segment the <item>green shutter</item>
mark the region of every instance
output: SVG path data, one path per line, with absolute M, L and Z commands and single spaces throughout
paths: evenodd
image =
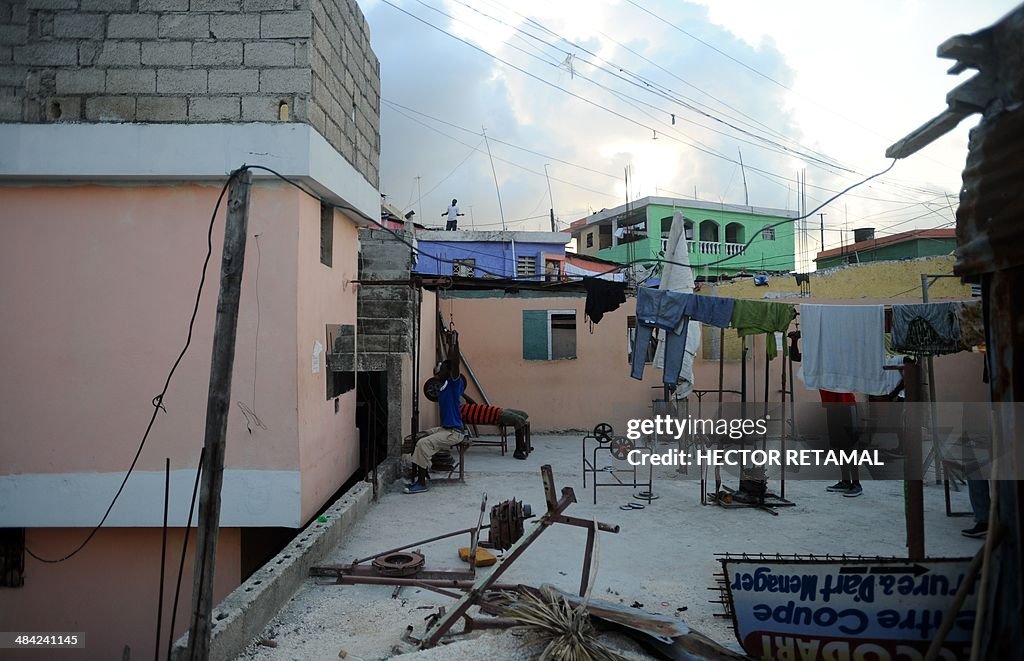
M 548 314 L 546 310 L 523 310 L 523 359 L 528 360 L 548 360 Z

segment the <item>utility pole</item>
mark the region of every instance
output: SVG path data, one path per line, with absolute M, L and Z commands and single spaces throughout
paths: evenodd
M 252 172 L 246 169 L 233 173 L 230 181 L 219 293 L 214 333 L 205 430 L 204 453 L 209 460 L 202 473 L 197 542 L 194 569 L 191 624 L 189 630 L 187 660 L 192 661 L 208 661 L 212 625 L 213 588 L 218 539 L 228 414 L 229 410 L 241 282 L 243 273 Z
M 473 212 L 473 207 L 472 205 L 469 207 L 471 219 L 471 227 L 474 231 L 475 229 L 475 220 Z
M 742 152 L 738 147 L 739 159 L 739 163 L 741 168 L 741 172 L 743 181 L 745 198 L 745 206 L 749 206 L 749 199 L 744 165 L 742 159 Z
M 486 135 L 486 128 L 482 126 L 482 131 L 490 161 L 493 176 L 496 188 L 499 211 L 503 231 L 507 231 L 502 206 L 499 187 L 493 160 L 489 146 L 489 141 Z
M 820 228 L 821 250 L 823 251 L 825 250 L 824 233 L 824 220 L 823 220 L 825 213 L 819 213 L 820 221 Z
M 550 216 L 551 232 L 557 232 L 557 230 L 555 222 L 555 218 L 553 210 L 553 198 L 551 190 L 550 180 L 547 169 L 549 164 L 545 164 L 544 166 L 548 189 L 549 194 L 550 208 Z
M 417 175 L 415 178 L 417 185 L 418 203 L 417 207 L 418 207 L 417 211 L 419 214 L 421 219 L 425 222 L 425 218 L 422 213 L 422 198 L 420 184 L 421 180 L 421 176 Z

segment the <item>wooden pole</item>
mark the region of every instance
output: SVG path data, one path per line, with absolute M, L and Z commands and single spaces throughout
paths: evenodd
M 251 171 L 245 170 L 233 174 L 229 192 L 220 285 L 213 343 L 205 432 L 204 451 L 208 462 L 202 473 L 192 601 L 192 615 L 189 633 L 187 659 L 191 661 L 208 661 L 212 625 L 213 587 L 218 536 L 225 450 L 225 439 L 229 407 L 241 284 L 245 250 L 251 181 Z

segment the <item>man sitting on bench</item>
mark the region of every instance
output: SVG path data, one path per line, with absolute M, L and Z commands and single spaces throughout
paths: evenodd
M 434 376 L 443 382 L 438 398 L 441 426 L 428 429 L 428 435 L 417 441 L 410 460 L 415 464 L 416 474 L 414 481 L 405 488 L 404 492 L 408 494 L 422 493 L 428 491 L 427 480 L 432 456 L 436 453 L 459 445 L 465 439 L 466 433 L 460 409 L 460 405 L 466 382 L 460 377 L 460 354 L 457 332 L 451 331 L 451 345 L 447 353 L 449 357 L 440 363 L 434 371 Z
M 461 405 L 461 418 L 467 424 L 481 425 L 510 426 L 515 429 L 516 443 L 516 448 L 513 455 L 516 459 L 526 460 L 531 449 L 527 438 L 528 414 L 522 411 L 476 403 L 470 396 L 463 394 L 463 398 L 468 402 Z

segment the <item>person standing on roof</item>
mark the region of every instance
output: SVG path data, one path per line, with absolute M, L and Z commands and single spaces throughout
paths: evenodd
M 452 231 L 457 230 L 457 218 L 465 215 L 459 212 L 459 208 L 457 204 L 457 199 L 453 199 L 451 205 L 447 210 L 441 214 L 442 217 L 447 216 L 447 221 L 445 229 L 447 231 Z

